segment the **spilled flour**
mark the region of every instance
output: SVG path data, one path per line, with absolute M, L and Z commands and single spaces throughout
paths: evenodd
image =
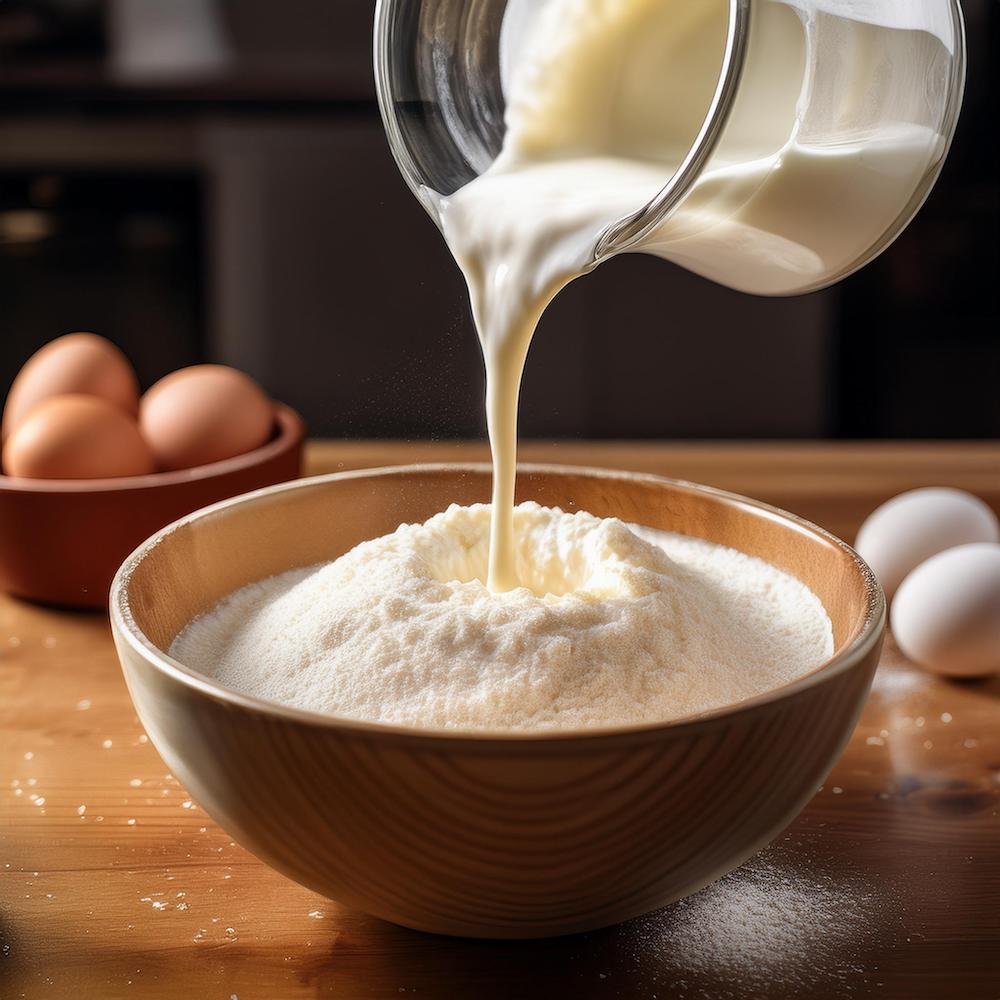
M 452 507 L 421 525 L 404 525 L 390 535 L 363 543 L 333 563 L 287 573 L 244 587 L 190 625 L 173 642 L 170 655 L 232 689 L 304 709 L 370 721 L 462 730 L 543 730 L 657 722 L 725 706 L 781 686 L 821 665 L 833 653 L 831 623 L 817 597 L 798 581 L 759 559 L 696 539 L 625 526 L 622 522 L 525 503 L 515 509 L 517 575 L 522 585 L 504 594 L 493 594 L 485 584 L 489 553 L 490 507 Z
M 884 892 L 861 877 L 787 867 L 778 859 L 783 852 L 772 849 L 700 892 L 665 909 L 622 926 L 618 933 L 627 952 L 649 972 L 669 976 L 677 1000 L 698 997 L 799 997 L 851 995 L 853 986 L 877 985 L 877 966 L 870 966 L 867 954 L 877 943 L 895 935 L 893 909 Z M 732 988 L 724 993 L 704 992 L 704 987 L 729 982 Z

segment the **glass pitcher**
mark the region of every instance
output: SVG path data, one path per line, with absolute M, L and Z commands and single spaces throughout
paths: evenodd
M 925 201 L 946 159 L 961 105 L 965 74 L 964 24 L 958 0 L 728 0 L 728 18 L 714 90 L 696 112 L 689 145 L 677 165 L 664 169 L 663 186 L 651 200 L 606 227 L 593 245 L 593 264 L 627 250 L 654 253 L 729 287 L 764 295 L 800 294 L 833 284 L 872 260 L 898 236 Z M 375 65 L 379 101 L 391 149 L 408 184 L 437 222 L 434 194 L 449 196 L 487 170 L 501 151 L 506 130 L 504 44 L 514 7 L 542 6 L 549 0 L 378 0 L 375 27 Z

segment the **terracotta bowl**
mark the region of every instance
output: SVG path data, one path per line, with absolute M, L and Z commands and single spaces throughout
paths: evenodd
M 111 623 L 126 679 L 141 721 L 168 766 L 202 807 L 241 844 L 288 877 L 345 905 L 424 931 L 478 937 L 527 938 L 579 932 L 622 921 L 688 895 L 742 863 L 776 835 L 817 791 L 856 725 L 877 663 L 885 620 L 883 593 L 867 567 L 848 546 L 813 525 L 757 502 L 701 486 L 624 473 L 526 465 L 519 476 L 519 497 L 694 535 L 759 556 L 800 578 L 820 596 L 833 620 L 836 654 L 830 662 L 798 682 L 728 709 L 665 724 L 542 735 L 460 734 L 337 719 L 264 702 L 224 689 L 164 653 L 183 626 L 234 589 L 266 576 L 337 557 L 361 541 L 426 518 L 449 505 L 489 499 L 490 470 L 479 466 L 419 466 L 343 473 L 263 490 L 193 514 L 149 539 L 125 562 L 112 587 Z
M 276 403 L 275 434 L 267 444 L 245 455 L 189 470 L 118 479 L 90 480 L 31 480 L 0 476 L 0 588 L 20 597 L 52 605 L 80 608 L 106 608 L 111 581 L 124 558 L 144 539 L 163 526 L 199 508 L 248 491 L 295 478 L 301 473 L 301 457 L 305 428 L 300 416 L 288 407 Z

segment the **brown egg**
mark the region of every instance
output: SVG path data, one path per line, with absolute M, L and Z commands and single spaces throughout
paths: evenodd
M 82 394 L 100 397 L 134 417 L 138 413 L 139 385 L 133 368 L 122 352 L 110 341 L 91 333 L 72 333 L 54 340 L 35 353 L 22 368 L 11 387 L 3 413 L 2 434 L 4 440 L 19 425 L 38 404 L 52 397 L 69 394 Z
M 134 419 L 117 406 L 99 397 L 78 394 L 54 397 L 39 404 L 15 429 L 4 444 L 2 458 L 4 471 L 11 476 L 41 479 L 94 479 L 139 476 L 155 471 L 155 460 Z
M 140 427 L 161 469 L 168 470 L 184 469 L 219 461 L 252 451 L 267 442 L 274 429 L 274 405 L 255 381 L 240 371 L 222 365 L 199 365 L 175 372 L 158 381 L 142 398 L 140 409 Z

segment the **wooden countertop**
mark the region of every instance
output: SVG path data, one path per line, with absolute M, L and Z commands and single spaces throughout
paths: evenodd
M 515 998 L 536 996 L 678 998 L 845 997 L 997 999 L 1000 990 L 1000 682 L 956 683 L 930 679 L 909 667 L 890 643 L 861 723 L 835 772 L 792 826 L 746 868 L 689 901 L 621 927 L 573 938 L 523 944 L 461 941 L 416 934 L 340 908 L 265 868 L 210 821 L 164 768 L 133 713 L 103 616 L 52 611 L 0 597 L 0 998 L 198 997 L 246 1000 L 317 997 Z M 751 444 L 565 443 L 524 445 L 522 460 L 617 467 L 692 479 L 760 497 L 813 519 L 850 540 L 861 518 L 889 495 L 918 485 L 947 484 L 974 490 L 1000 511 L 1000 444 Z M 481 460 L 487 454 L 481 444 L 315 443 L 309 453 L 310 472 L 422 461 Z

